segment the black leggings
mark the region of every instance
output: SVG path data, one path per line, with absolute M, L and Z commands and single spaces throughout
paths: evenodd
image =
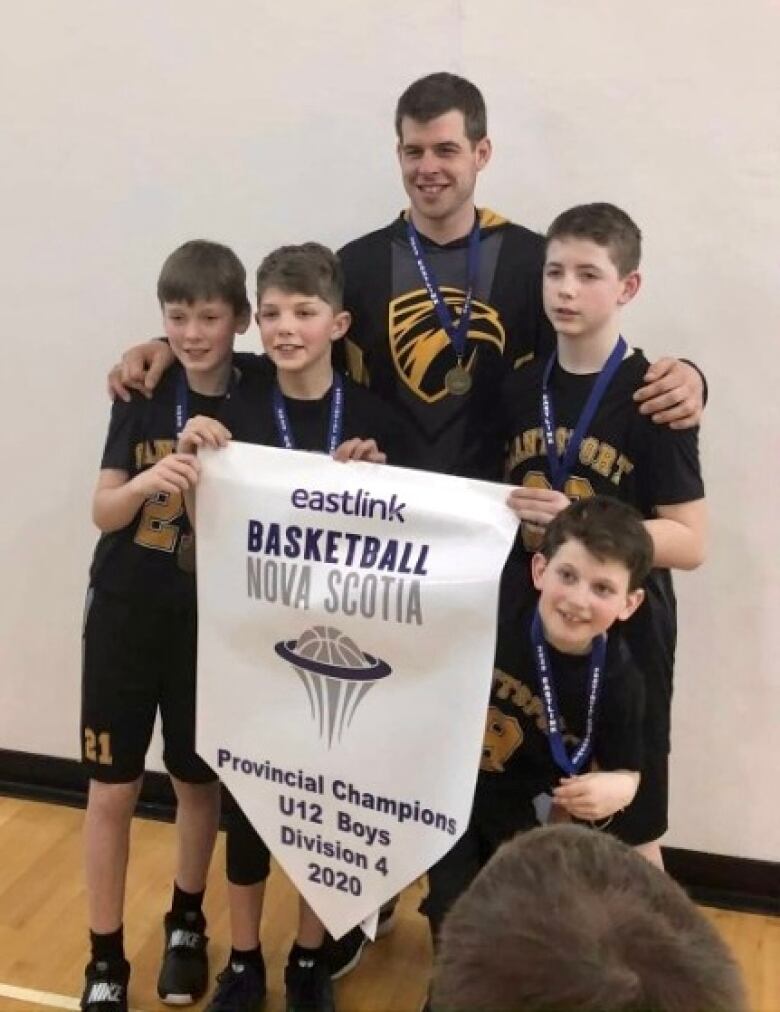
M 235 801 L 231 798 L 231 803 L 226 814 L 227 824 L 226 857 L 227 875 L 229 882 L 236 885 L 252 885 L 266 881 L 270 871 L 270 851 Z

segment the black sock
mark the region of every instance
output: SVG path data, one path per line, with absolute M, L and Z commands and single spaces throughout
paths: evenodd
M 257 947 L 251 950 L 241 950 L 234 948 L 231 949 L 229 963 L 248 964 L 264 974 L 265 967 L 261 947 L 259 944 Z
M 296 963 L 300 960 L 311 960 L 318 961 L 322 959 L 324 946 L 322 944 L 314 948 L 310 948 L 302 946 L 296 941 L 291 948 L 288 959 L 288 964 Z
M 195 893 L 186 892 L 180 888 L 176 882 L 174 882 L 171 910 L 172 913 L 182 916 L 189 914 L 198 914 L 202 915 L 202 907 L 205 890 Z
M 93 961 L 119 962 L 125 959 L 123 940 L 123 926 L 121 925 L 116 931 L 103 934 L 90 931 L 91 956 Z

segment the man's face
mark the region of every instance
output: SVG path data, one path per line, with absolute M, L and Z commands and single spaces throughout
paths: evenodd
M 404 187 L 418 218 L 437 222 L 457 215 L 465 205 L 473 205 L 473 196 L 478 172 L 486 165 L 491 153 L 490 142 L 487 137 L 473 144 L 466 136 L 463 114 L 459 110 L 452 110 L 424 124 L 405 116 L 401 122 L 401 135 L 397 149 Z

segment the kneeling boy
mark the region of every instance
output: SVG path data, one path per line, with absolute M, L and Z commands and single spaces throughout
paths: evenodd
M 644 683 L 618 631 L 607 633 L 616 621 L 628 620 L 644 600 L 641 586 L 652 563 L 652 542 L 634 509 L 603 496 L 573 503 L 550 523 L 531 565 L 539 600 L 516 620 L 504 622 L 499 629 L 496 660 L 481 766 L 469 828 L 452 850 L 429 871 L 429 894 L 423 906 L 436 938 L 447 910 L 505 840 L 538 824 L 534 799 L 551 794 L 556 808 L 574 818 L 589 821 L 605 819 L 631 803 L 639 782 Z

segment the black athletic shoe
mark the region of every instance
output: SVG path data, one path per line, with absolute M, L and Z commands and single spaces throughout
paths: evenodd
M 302 956 L 287 964 L 285 971 L 286 999 L 286 1012 L 335 1012 L 332 984 L 328 966 L 324 959 L 313 959 Z
M 85 969 L 85 985 L 80 1005 L 83 1012 L 128 1012 L 127 992 L 130 969 L 129 963 L 125 960 L 118 961 L 92 960 Z
M 359 924 L 340 939 L 336 940 L 327 932 L 323 946 L 323 955 L 329 970 L 331 979 L 335 980 L 345 975 L 355 968 L 360 960 L 363 949 L 368 940 Z
M 266 990 L 265 969 L 259 970 L 252 964 L 231 961 L 217 977 L 217 986 L 205 1012 L 259 1012 L 265 1002 Z
M 208 985 L 208 961 L 206 950 L 208 940 L 205 931 L 205 920 L 201 913 L 191 912 L 181 915 L 170 912 L 165 915 L 164 925 L 165 935 L 165 947 L 157 987 L 158 995 L 163 1002 L 173 1005 L 187 1005 L 198 1001 L 206 992 Z

